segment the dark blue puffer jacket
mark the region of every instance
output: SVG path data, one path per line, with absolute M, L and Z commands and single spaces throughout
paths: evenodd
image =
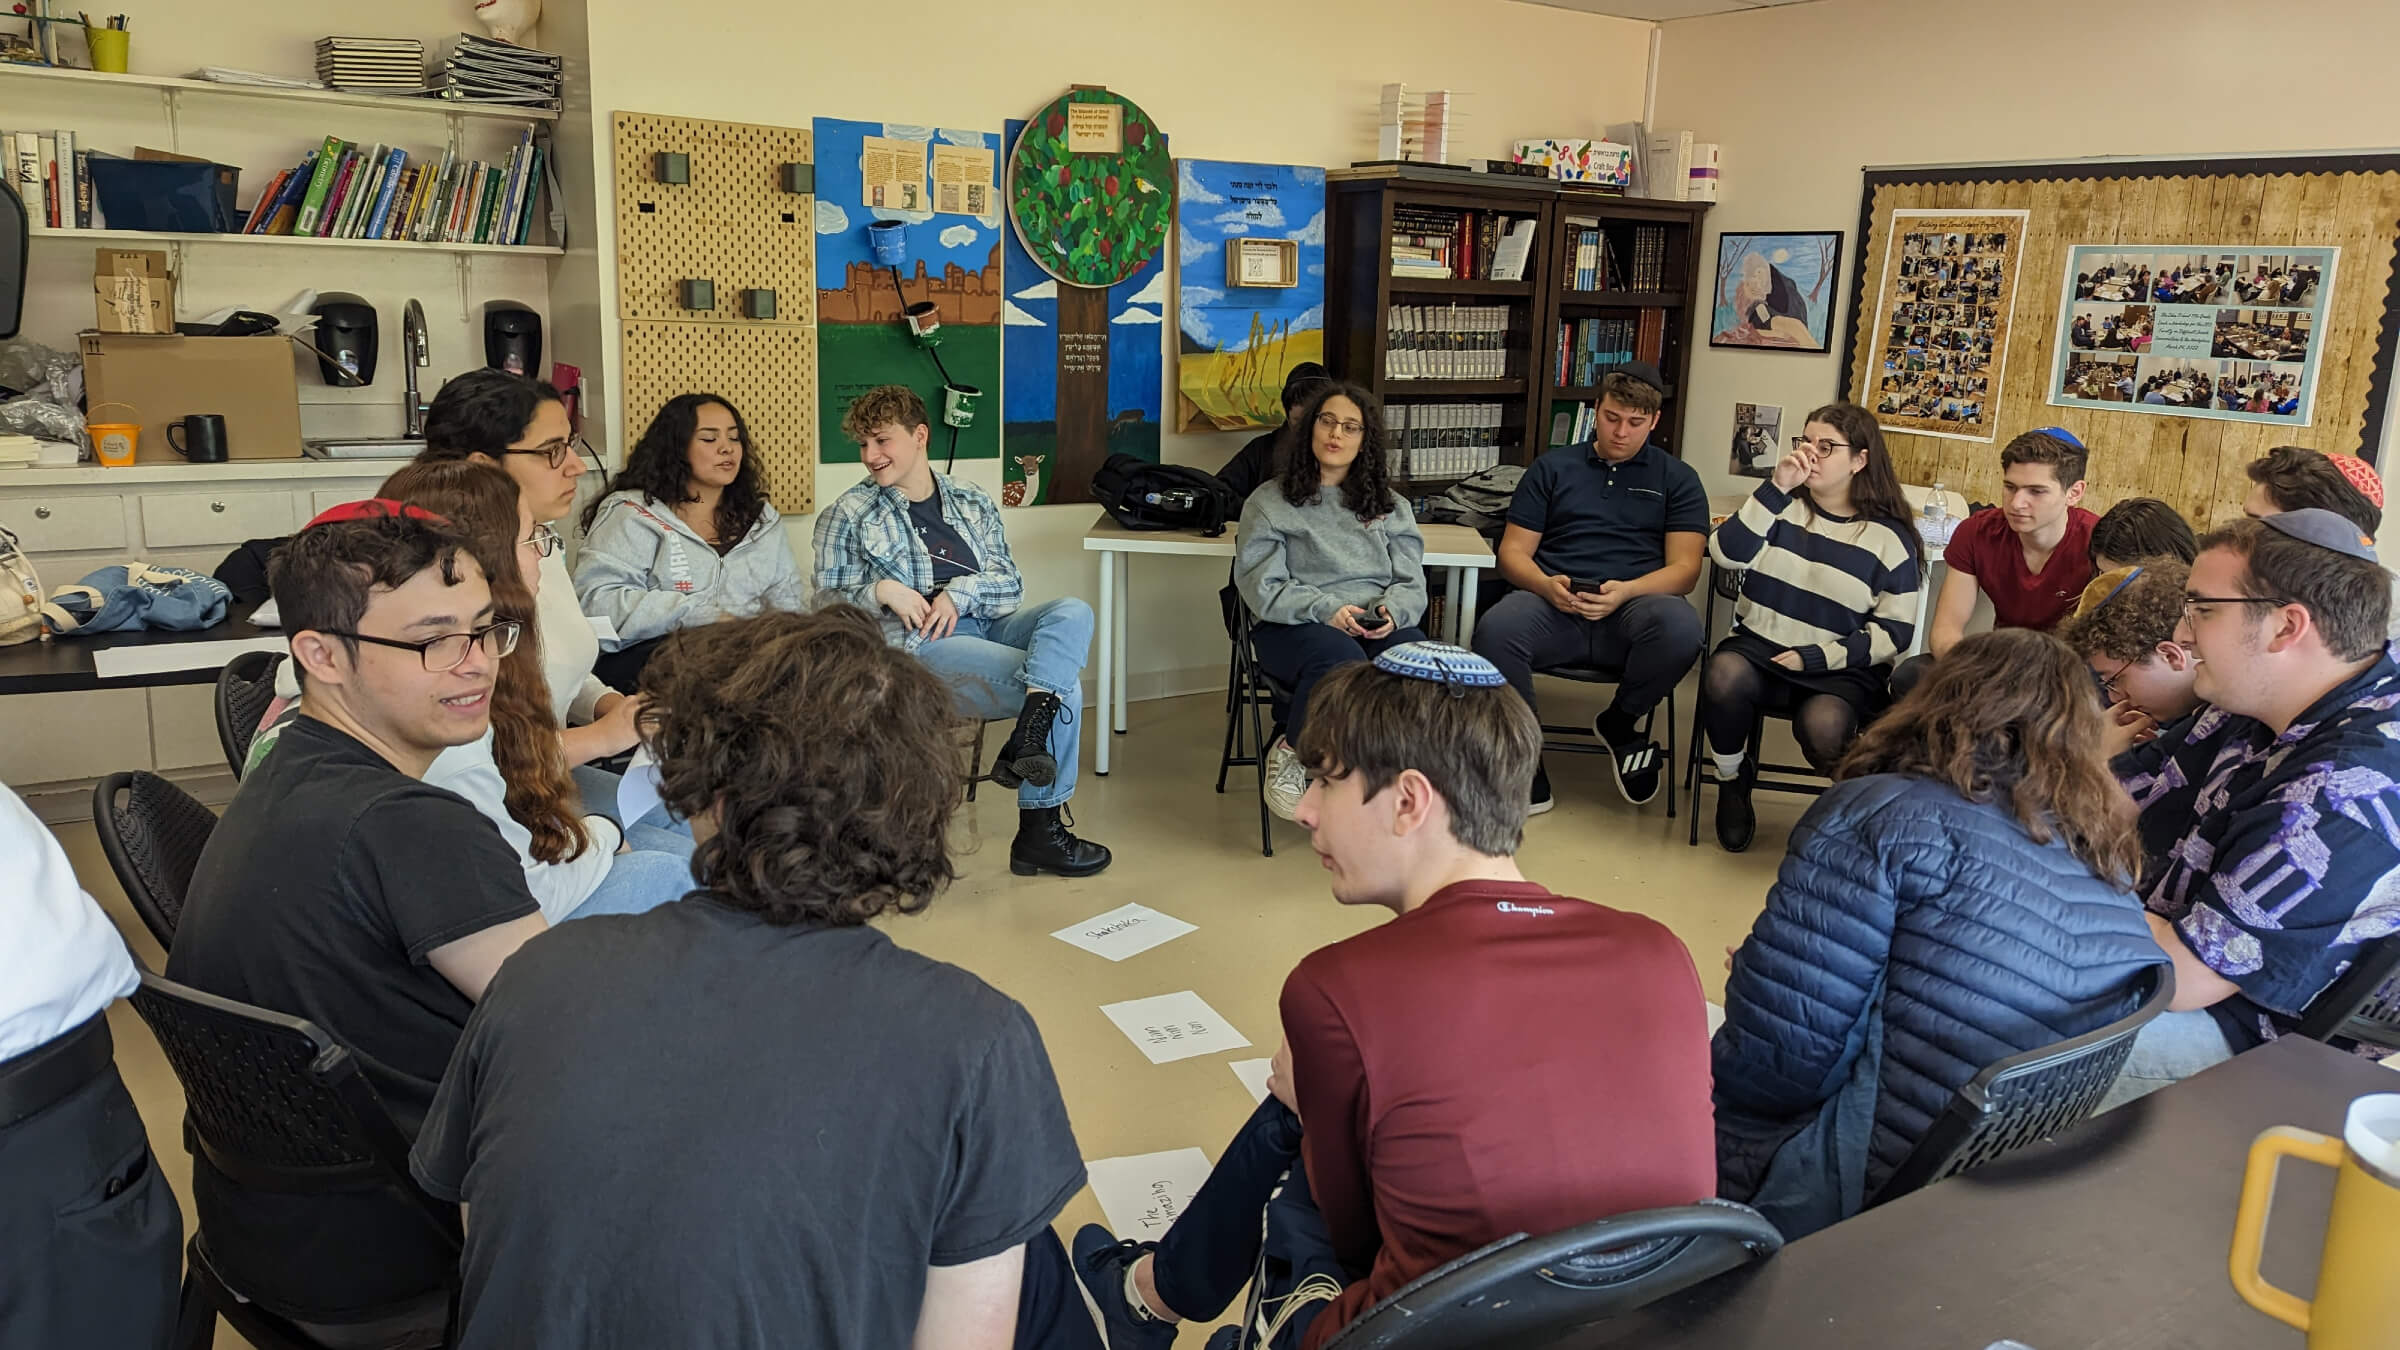
M 2037 844 L 2003 807 L 1975 803 L 1935 780 L 1884 773 L 1841 782 L 1819 798 L 1796 827 L 1764 911 L 1735 958 L 1713 1051 L 1721 1195 L 1748 1202 L 1780 1149 L 1847 1083 L 1875 1081 L 1851 1071 L 1870 1030 L 1880 1030 L 1881 1052 L 1870 1139 L 1846 1141 L 1865 1148 L 1864 1191 L 1842 1197 L 1837 1213 L 1854 1214 L 1906 1157 L 1959 1087 L 1992 1062 L 2091 1031 L 2132 1011 L 2142 970 L 2166 962 L 2131 892 L 2100 880 L 2061 843 Z M 1868 1028 L 1870 996 L 1881 977 L 1880 1028 Z

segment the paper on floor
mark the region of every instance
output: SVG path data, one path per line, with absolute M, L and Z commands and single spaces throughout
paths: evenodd
M 1170 1151 L 1088 1161 L 1088 1181 L 1104 1212 L 1110 1230 L 1119 1237 L 1156 1241 L 1185 1209 L 1212 1168 L 1208 1158 L 1196 1147 Z
M 1263 1102 L 1269 1092 L 1268 1081 L 1272 1067 L 1271 1057 L 1228 1062 L 1229 1067 L 1249 1092 L 1255 1103 Z
M 1052 933 L 1053 937 L 1113 961 L 1121 961 L 1196 930 L 1194 925 L 1137 903 L 1131 903 Z
M 1250 1046 L 1250 1042 L 1193 991 L 1182 992 L 1102 1006 L 1101 1010 L 1155 1064 Z
M 91 654 L 96 674 L 103 679 L 116 679 L 189 670 L 220 669 L 239 655 L 255 651 L 285 653 L 289 646 L 283 637 L 261 637 L 257 638 L 168 643 L 96 649 Z

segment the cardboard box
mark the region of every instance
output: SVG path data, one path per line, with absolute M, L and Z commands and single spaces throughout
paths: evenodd
M 164 435 L 167 425 L 195 412 L 224 415 L 231 460 L 298 459 L 302 454 L 302 439 L 293 343 L 283 336 L 203 337 L 85 333 L 80 342 L 89 406 L 96 414 L 103 403 L 122 403 L 134 410 L 129 414 L 112 409 L 97 420 L 123 420 L 140 424 L 137 463 L 181 462 Z
M 1721 173 L 1721 152 L 1719 143 L 1694 142 L 1686 195 L 1687 200 L 1713 202 L 1719 200 Z
M 174 280 L 169 271 L 167 253 L 157 250 L 104 248 L 97 250 L 94 275 L 97 329 L 104 333 L 143 334 L 166 334 L 174 332 Z

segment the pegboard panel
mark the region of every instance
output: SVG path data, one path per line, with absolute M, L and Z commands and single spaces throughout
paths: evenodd
M 637 439 L 669 397 L 702 390 L 728 398 L 739 410 L 749 430 L 776 509 L 790 516 L 812 513 L 816 451 L 817 389 L 815 329 L 796 325 L 755 323 L 629 322 L 623 325 L 623 411 L 628 445 Z
M 814 162 L 811 130 L 620 112 L 614 117 L 619 319 L 745 322 L 742 291 L 758 287 L 776 292 L 776 324 L 815 323 L 815 195 L 783 190 L 782 165 Z M 680 282 L 692 278 L 713 282 L 714 307 L 690 311 L 681 304 Z M 688 156 L 688 182 L 659 182 L 655 158 L 663 151 Z

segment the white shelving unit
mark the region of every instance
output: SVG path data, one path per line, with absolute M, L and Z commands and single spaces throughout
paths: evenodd
M 19 80 L 154 90 L 171 104 L 190 93 L 212 98 L 239 98 L 315 105 L 429 113 L 460 120 L 555 121 L 560 114 L 551 110 L 466 102 L 432 97 L 405 97 L 313 89 L 234 84 L 178 77 L 111 73 L 0 63 L 0 78 Z
M 35 225 L 28 230 L 30 239 L 58 239 L 100 244 L 149 242 L 183 244 L 324 247 L 431 253 L 563 256 L 565 248 L 552 245 L 511 245 L 431 242 L 304 236 L 253 235 L 230 232 L 178 232 L 51 228 Z

